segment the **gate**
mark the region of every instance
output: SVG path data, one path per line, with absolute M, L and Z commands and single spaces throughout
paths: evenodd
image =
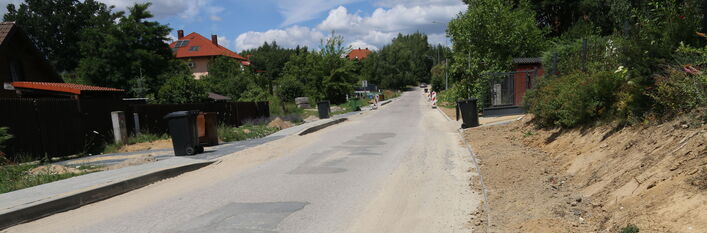
M 486 94 L 484 98 L 484 108 L 491 108 L 519 106 L 523 105 L 523 99 L 527 90 L 533 88 L 538 75 L 538 69 L 534 69 L 532 70 L 527 70 L 507 72 L 488 73 L 487 76 L 490 76 Z

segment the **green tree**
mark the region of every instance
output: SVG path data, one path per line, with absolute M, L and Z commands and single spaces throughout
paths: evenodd
M 150 3 L 138 4 L 128 8 L 129 12 L 128 17 L 120 13 L 119 22 L 106 28 L 90 28 L 84 31 L 84 40 L 79 43 L 82 57 L 79 64 L 78 73 L 84 79 L 95 85 L 105 86 L 126 89 L 133 87 L 138 77 L 143 77 L 145 82 L 150 89 L 162 86 L 164 79 L 160 79 L 161 75 L 175 69 L 180 69 L 180 62 L 173 58 L 170 48 L 166 43 L 170 28 L 157 22 L 146 20 L 153 16 L 148 10 Z
M 434 57 L 429 55 L 433 52 L 425 34 L 418 33 L 407 35 L 400 34 L 393 40 L 391 44 L 384 46 L 375 57 L 377 64 L 375 66 L 376 73 L 379 77 L 375 78 L 380 86 L 384 88 L 388 88 L 401 89 L 408 85 L 414 85 L 420 82 L 424 82 L 429 83 L 431 78 L 430 71 L 434 62 Z
M 325 89 L 324 91 L 328 100 L 335 104 L 345 103 L 347 95 L 353 92 L 353 83 L 355 83 L 355 77 L 353 77 L 352 73 L 347 67 L 343 67 L 336 70 L 329 75 L 325 80 Z
M 276 91 L 277 95 L 281 100 L 285 102 L 289 102 L 294 101 L 295 98 L 299 97 L 304 96 L 305 92 L 305 87 L 303 83 L 299 81 L 296 77 L 292 76 L 286 76 L 278 80 L 278 87 Z
M 269 43 L 265 42 L 262 46 L 251 50 L 242 51 L 243 56 L 250 56 L 251 65 L 253 69 L 261 71 L 266 71 L 261 74 L 261 78 L 258 83 L 263 89 L 267 89 L 273 95 L 274 86 L 273 85 L 281 75 L 284 67 L 293 52 L 299 50 L 297 49 L 293 50 L 280 47 L 275 41 Z
M 244 70 L 241 64 L 233 58 L 222 56 L 220 56 L 210 61 L 208 69 L 210 74 L 202 77 L 202 79 L 207 85 L 209 91 L 228 96 L 235 100 L 240 99 L 243 92 L 245 92 L 250 85 L 255 84 L 254 79 L 254 75 L 249 71 Z
M 315 99 L 320 99 L 324 98 L 323 88 L 324 89 L 323 81 L 324 77 L 321 67 L 321 56 L 313 52 L 308 52 L 305 50 L 298 53 L 292 54 L 289 60 L 285 65 L 283 72 L 283 77 L 292 77 L 304 84 L 304 95 L 308 96 Z
M 335 104 L 346 102 L 346 95 L 353 93 L 353 86 L 356 82 L 356 78 L 354 75 L 354 63 L 344 57 L 351 49 L 348 47 L 343 45 L 344 41 L 343 36 L 338 35 L 333 31 L 331 37 L 321 41 L 319 56 L 321 56 L 321 62 L 320 64 L 321 72 L 324 76 L 322 84 L 325 98 Z
M 167 79 L 167 80 L 159 90 L 157 97 L 157 101 L 161 103 L 179 104 L 190 103 L 198 103 L 206 101 L 208 99 L 207 88 L 205 83 L 199 80 L 195 80 L 193 76 L 189 74 L 177 73 Z
M 453 60 L 450 64 L 450 72 L 463 76 L 464 80 L 459 82 L 461 90 L 471 90 L 476 97 L 482 100 L 488 90 L 488 76 L 482 76 L 485 72 L 500 71 L 508 71 L 511 67 L 513 57 L 537 57 L 545 47 L 545 38 L 546 30 L 539 28 L 535 20 L 535 13 L 527 1 L 522 1 L 515 6 L 511 0 L 479 0 L 470 2 L 466 12 L 458 16 L 449 23 L 447 32 L 453 42 L 454 48 Z M 470 93 L 465 93 L 464 97 Z M 478 104 L 483 104 L 481 100 Z
M 14 21 L 24 29 L 37 47 L 59 71 L 72 71 L 78 66 L 81 56 L 77 56 L 80 52 L 79 42 L 84 40 L 82 32 L 89 29 L 100 29 L 113 24 L 113 20 L 121 15 L 110 13 L 113 8 L 94 0 L 26 0 L 18 6 L 11 4 L 7 4 L 7 13 L 3 16 L 3 21 Z

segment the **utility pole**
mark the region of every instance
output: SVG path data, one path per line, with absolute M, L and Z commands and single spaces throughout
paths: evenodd
M 703 1 L 703 22 L 702 33 L 707 33 L 707 3 L 704 3 Z

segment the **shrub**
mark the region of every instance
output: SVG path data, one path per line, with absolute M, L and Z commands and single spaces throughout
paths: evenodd
M 553 126 L 572 127 L 582 124 L 599 117 L 605 116 L 611 111 L 616 99 L 616 93 L 620 88 L 622 79 L 617 75 L 611 72 L 601 72 L 596 74 L 576 73 L 560 77 L 546 77 L 539 80 L 538 85 L 535 90 L 530 90 L 525 99 L 531 113 L 535 114 L 539 123 L 544 126 Z
M 676 114 L 688 112 L 698 107 L 707 105 L 707 75 L 701 74 L 691 75 L 682 70 L 671 69 L 667 74 L 656 78 L 655 88 L 650 91 L 648 95 L 653 99 L 655 112 L 664 115 L 671 116 Z
M 269 95 L 267 91 L 254 84 L 252 84 L 248 86 L 248 88 L 241 95 L 239 101 L 249 102 L 258 101 L 267 101 L 270 95 Z M 275 104 L 271 103 L 269 104 L 272 106 Z
M 447 90 L 440 92 L 437 97 L 438 98 L 438 102 L 442 102 L 442 103 L 446 102 L 449 103 L 456 104 L 456 101 L 464 99 L 466 95 L 466 91 L 465 87 L 461 84 L 460 83 L 456 83 L 453 85 Z
M 246 125 L 239 127 L 233 127 L 224 125 L 220 125 L 218 129 L 218 136 L 220 140 L 225 142 L 238 141 L 256 138 L 262 138 L 277 131 L 279 129 L 270 127 L 263 125 Z
M 279 98 L 285 102 L 289 102 L 294 101 L 295 98 L 299 97 L 304 96 L 305 89 L 304 85 L 300 81 L 295 78 L 291 76 L 287 76 L 282 79 L 278 81 L 279 84 L 276 92 Z
M 196 103 L 205 101 L 208 97 L 206 85 L 202 82 L 194 79 L 191 75 L 177 74 L 168 79 L 163 86 L 159 90 L 157 98 L 160 103 L 182 104 L 185 103 Z
M 629 224 L 629 225 L 621 229 L 620 233 L 637 233 L 639 232 L 639 228 L 636 226 L 632 224 Z

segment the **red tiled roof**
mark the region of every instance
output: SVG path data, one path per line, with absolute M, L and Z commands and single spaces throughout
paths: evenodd
M 102 87 L 85 85 L 66 83 L 35 82 L 13 82 L 10 84 L 16 88 L 22 88 L 40 90 L 62 92 L 75 94 L 80 95 L 82 91 L 101 92 L 124 92 L 125 90 L 113 88 Z
M 204 37 L 197 33 L 193 32 L 192 33 L 181 38 L 177 41 L 171 43 L 170 48 L 174 49 L 178 41 L 188 40 L 187 45 L 177 48 L 174 51 L 176 58 L 204 57 L 217 56 L 221 55 L 230 57 L 235 58 L 241 60 L 247 60 L 247 59 L 232 51 L 220 45 L 216 45 L 210 40 Z M 191 48 L 198 45 L 198 49 L 193 49 Z
M 359 60 L 364 59 L 373 51 L 368 50 L 368 48 L 364 49 L 353 49 L 347 56 L 350 60 L 359 59 Z

